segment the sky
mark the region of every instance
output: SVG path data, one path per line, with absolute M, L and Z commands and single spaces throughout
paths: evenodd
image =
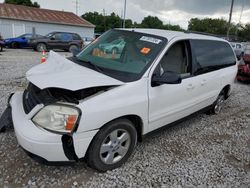
M 187 28 L 189 20 L 194 17 L 203 18 L 209 17 L 214 18 L 223 18 L 228 20 L 231 2 L 231 0 L 127 0 L 127 6 L 126 17 L 140 23 L 145 16 L 156 16 L 162 20 L 166 25 L 167 23 L 174 24 L 178 24 L 185 29 Z M 79 4 L 78 11 L 78 16 L 88 12 L 96 11 L 100 13 L 111 14 L 109 13 L 114 12 L 120 16 L 122 15 L 124 6 L 124 0 L 78 0 Z M 241 23 L 246 24 L 244 23 L 250 22 L 250 0 L 235 0 L 232 21 L 235 23 L 239 23 L 241 16 Z M 76 13 L 76 0 L 32 0 L 33 2 L 36 1 L 40 4 L 42 9 L 43 8 L 68 11 Z M 241 14 L 242 6 L 243 10 L 242 17 Z M 1 3 L 5 0 L 0 0 Z

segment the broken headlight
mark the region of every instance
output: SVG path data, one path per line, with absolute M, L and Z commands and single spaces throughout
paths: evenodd
M 42 109 L 34 116 L 32 120 L 36 125 L 48 130 L 55 132 L 62 133 L 71 133 L 75 130 L 80 114 L 80 110 L 77 108 L 73 106 L 66 105 L 60 104 L 53 104 L 55 105 L 50 105 L 46 106 Z

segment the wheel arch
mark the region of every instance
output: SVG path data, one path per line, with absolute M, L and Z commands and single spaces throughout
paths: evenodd
M 229 83 L 228 85 L 224 86 L 225 87 L 221 90 L 224 92 L 224 98 L 226 99 L 230 96 L 231 86 Z
M 119 119 L 127 119 L 132 122 L 135 127 L 137 134 L 137 139 L 140 143 L 142 141 L 143 127 L 143 122 L 141 117 L 137 115 L 133 114 L 128 114 L 130 115 L 126 115 L 118 117 L 113 119 L 101 126 L 99 130 L 103 128 L 109 124 L 110 123 Z M 86 153 L 90 152 L 89 151 L 89 149 L 92 143 L 96 136 L 99 131 L 98 131 L 94 137 L 93 138 L 89 145 Z
M 130 115 L 126 115 L 118 117 L 104 124 L 100 129 L 101 129 L 107 125 L 108 124 L 119 119 L 127 119 L 132 122 L 135 127 L 136 128 L 138 141 L 142 141 L 143 127 L 143 121 L 141 117 L 137 115 L 133 114 L 128 114 Z

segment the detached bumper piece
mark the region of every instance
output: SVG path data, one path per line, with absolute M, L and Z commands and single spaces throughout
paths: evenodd
M 8 99 L 8 105 L 4 112 L 3 113 L 0 117 L 0 133 L 3 132 L 5 132 L 7 127 L 12 127 L 13 125 L 12 119 L 11 108 L 9 104 L 9 102 L 11 98 L 14 95 L 12 94 L 11 94 Z

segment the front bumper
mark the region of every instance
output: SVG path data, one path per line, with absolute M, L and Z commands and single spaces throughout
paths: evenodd
M 59 162 L 70 161 L 78 159 L 84 157 L 89 145 L 92 140 L 94 136 L 98 131 L 98 130 L 80 133 L 75 133 L 72 135 L 62 135 L 53 133 L 45 130 L 35 125 L 31 120 L 32 116 L 31 114 L 34 114 L 41 109 L 35 107 L 29 114 L 25 114 L 22 101 L 23 97 L 23 92 L 17 92 L 10 98 L 10 103 L 12 110 L 12 118 L 15 132 L 18 142 L 25 150 L 50 162 Z M 71 143 L 66 143 L 71 140 Z

